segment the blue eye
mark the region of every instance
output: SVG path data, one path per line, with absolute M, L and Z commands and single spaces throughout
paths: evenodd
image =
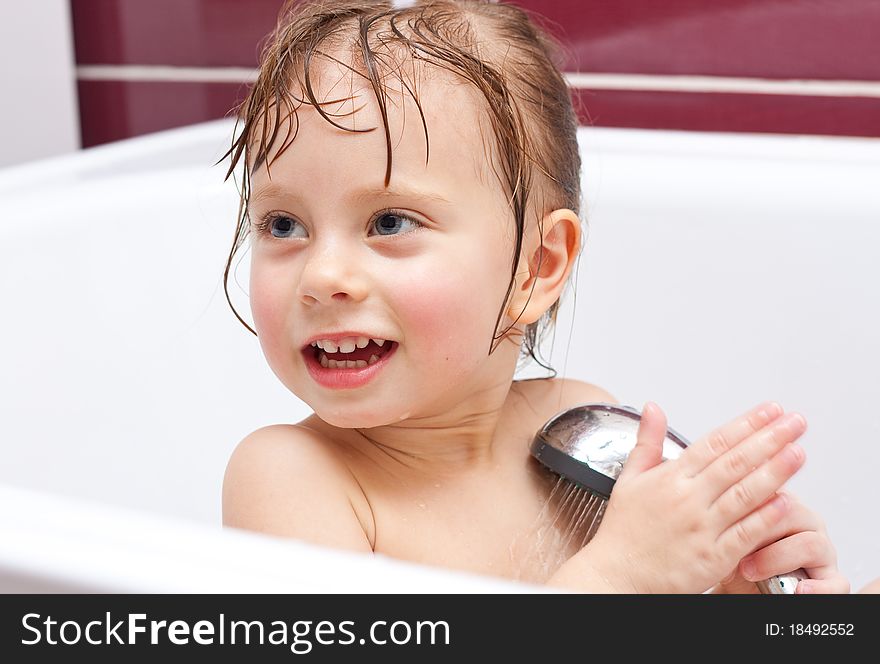
M 409 223 L 417 228 L 422 226 L 422 224 L 408 216 L 394 211 L 387 211 L 382 213 L 373 220 L 372 224 L 379 232 L 380 235 L 386 235 L 400 234 L 398 231 L 402 225 Z
M 273 236 L 279 238 L 285 238 L 290 236 L 297 222 L 288 217 L 282 216 L 278 216 L 269 220 L 270 224 L 269 229 Z
M 402 234 L 423 228 L 423 224 L 405 214 L 393 211 L 384 211 L 374 218 L 370 225 L 378 230 L 378 236 L 388 236 Z M 297 226 L 301 226 L 298 221 L 282 214 L 269 214 L 254 224 L 254 230 L 261 236 L 269 235 L 276 239 L 287 239 L 293 237 Z M 409 224 L 414 230 L 406 231 L 400 231 Z
M 277 239 L 285 239 L 291 237 L 292 232 L 298 223 L 290 217 L 283 215 L 278 214 L 267 216 L 255 224 L 255 228 L 260 235 L 268 234 Z

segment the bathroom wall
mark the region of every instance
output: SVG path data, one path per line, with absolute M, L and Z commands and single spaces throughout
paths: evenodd
M 73 151 L 79 148 L 79 127 L 74 76 L 74 60 L 68 0 L 42 0 L 38 2 L 0 2 L 0 132 L 0 168 Z
M 659 3 L 648 0 L 516 0 L 516 4 L 541 13 L 569 50 L 565 68 L 570 73 L 583 123 L 592 126 L 864 136 L 880 136 L 880 62 L 875 40 L 880 31 L 880 3 L 873 0 L 807 0 L 796 2 L 757 0 L 676 0 Z M 281 0 L 152 0 L 71 0 L 74 30 L 83 145 L 87 146 L 228 115 L 245 93 L 258 59 L 259 41 L 272 30 Z

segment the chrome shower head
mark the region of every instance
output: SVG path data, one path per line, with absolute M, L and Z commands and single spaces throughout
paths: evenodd
M 579 486 L 591 490 L 607 499 L 631 450 L 635 447 L 640 419 L 640 413 L 631 407 L 601 403 L 592 403 L 575 407 L 561 412 L 548 421 L 536 435 L 531 446 L 531 454 L 552 471 Z M 684 438 L 668 427 L 662 453 L 663 460 L 676 459 L 689 444 Z

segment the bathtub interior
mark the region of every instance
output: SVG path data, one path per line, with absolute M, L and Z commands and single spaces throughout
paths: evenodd
M 823 516 L 838 550 L 840 566 L 856 588 L 880 574 L 880 534 L 871 526 L 880 494 L 872 470 L 880 465 L 880 416 L 873 400 L 880 366 L 877 247 L 880 242 L 880 140 L 812 137 L 705 134 L 592 128 L 581 130 L 588 239 L 575 275 L 576 289 L 566 292 L 555 335 L 543 345 L 544 355 L 560 373 L 602 385 L 624 403 L 639 407 L 649 398 L 665 408 L 671 426 L 693 440 L 761 400 L 774 399 L 808 417 L 807 464 L 791 484 L 792 491 Z M 301 420 L 310 409 L 286 391 L 263 361 L 258 342 L 233 316 L 223 295 L 222 276 L 237 211 L 237 191 L 216 162 L 227 148 L 233 124 L 223 120 L 157 134 L 0 171 L 2 259 L 0 266 L 0 300 L 4 309 L 0 370 L 0 485 L 85 505 L 104 505 L 153 518 L 151 527 L 182 522 L 215 534 L 220 520 L 220 492 L 225 463 L 238 440 L 260 425 Z M 248 320 L 246 254 L 238 264 L 229 289 L 239 312 Z M 521 377 L 545 375 L 528 366 Z M 11 529 L 7 505 L 4 530 Z
M 549 593 L 549 588 L 399 561 L 386 556 L 368 556 L 235 529 L 221 529 L 209 524 L 96 501 L 0 484 L 0 593 L 31 593 L 60 592 L 197 593 Z

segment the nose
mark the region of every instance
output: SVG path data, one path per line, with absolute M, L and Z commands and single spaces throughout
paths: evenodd
M 318 303 L 329 304 L 335 301 L 346 301 L 359 302 L 364 300 L 368 293 L 368 278 L 363 267 L 363 263 L 354 247 L 344 247 L 341 243 L 326 242 L 321 245 L 316 243 L 311 246 L 301 274 L 297 291 L 297 298 L 306 305 L 313 305 Z

